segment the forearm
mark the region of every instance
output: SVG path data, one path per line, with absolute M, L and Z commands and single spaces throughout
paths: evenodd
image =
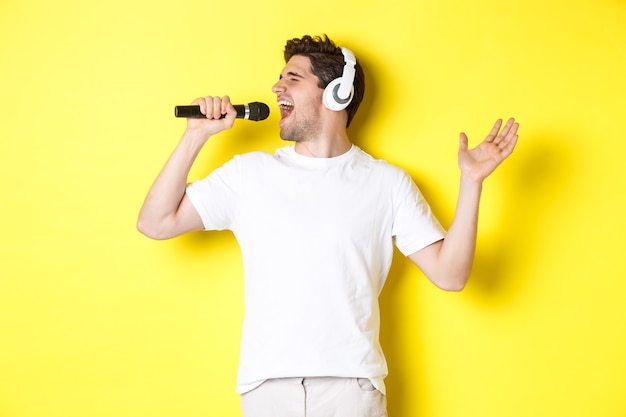
M 450 291 L 461 291 L 467 283 L 471 270 L 476 244 L 479 202 L 482 189 L 482 181 L 476 181 L 462 174 L 459 195 L 455 215 L 452 223 L 445 238 L 409 256 L 409 257 L 425 274 L 439 288 Z
M 206 139 L 194 131 L 186 130 L 184 135 L 150 188 L 139 214 L 137 225 L 138 230 L 151 237 L 159 238 L 164 233 L 164 229 L 171 228 L 171 223 L 175 222 L 176 213 L 184 196 L 189 172 Z
M 439 265 L 442 272 L 441 277 L 447 287 L 454 289 L 462 289 L 466 284 L 471 272 L 476 246 L 479 204 L 483 183 L 462 175 L 461 180 L 458 199 L 454 219 L 442 244 L 439 255 Z

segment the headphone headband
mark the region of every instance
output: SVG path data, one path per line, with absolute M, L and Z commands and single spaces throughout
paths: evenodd
M 337 93 L 340 99 L 346 99 L 351 96 L 353 84 L 356 72 L 355 68 L 356 64 L 356 59 L 352 51 L 346 48 L 341 48 L 344 58 L 345 64 L 344 66 L 338 93 Z

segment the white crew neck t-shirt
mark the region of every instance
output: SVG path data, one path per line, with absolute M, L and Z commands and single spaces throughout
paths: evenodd
M 387 365 L 379 343 L 379 314 L 378 299 L 391 265 L 394 243 L 404 255 L 409 255 L 443 238 L 445 233 L 414 183 L 406 172 L 384 161 L 376 160 L 356 146 L 342 155 L 332 158 L 311 158 L 296 153 L 292 145 L 278 149 L 274 154 L 254 152 L 236 156 L 205 178 L 188 185 L 187 194 L 201 217 L 206 230 L 232 230 L 241 248 L 244 270 L 245 313 L 242 334 L 237 392 L 245 393 L 270 378 L 299 377 L 367 377 L 385 394 L 384 379 L 387 374 Z

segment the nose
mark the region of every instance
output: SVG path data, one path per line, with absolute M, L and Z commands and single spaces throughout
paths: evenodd
M 277 94 L 285 92 L 285 87 L 284 83 L 282 79 L 279 79 L 272 87 L 272 89 L 273 93 Z

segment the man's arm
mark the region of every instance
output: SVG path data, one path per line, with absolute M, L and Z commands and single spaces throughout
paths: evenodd
M 235 120 L 236 112 L 227 96 L 221 97 L 208 97 L 194 100 L 193 104 L 200 105 L 202 113 L 207 115 L 207 119 L 188 119 L 186 129 L 180 141 L 150 189 L 140 211 L 137 223 L 137 228 L 140 232 L 153 239 L 167 239 L 188 232 L 202 229 L 203 225 L 200 217 L 185 193 L 188 175 L 194 161 L 209 137 L 224 130 L 231 128 Z M 220 119 L 222 114 L 226 114 L 225 119 Z
M 509 120 L 500 132 L 502 121 L 498 120 L 485 140 L 472 150 L 468 149 L 468 140 L 465 134 L 461 132 L 458 161 L 461 172 L 460 189 L 454 218 L 445 238 L 417 252 L 408 256 L 428 277 L 433 283 L 444 290 L 459 291 L 463 289 L 467 282 L 471 271 L 476 245 L 479 204 L 484 179 L 492 173 L 500 163 L 511 154 L 517 142 L 518 137 L 517 132 L 519 125 L 513 119 Z

